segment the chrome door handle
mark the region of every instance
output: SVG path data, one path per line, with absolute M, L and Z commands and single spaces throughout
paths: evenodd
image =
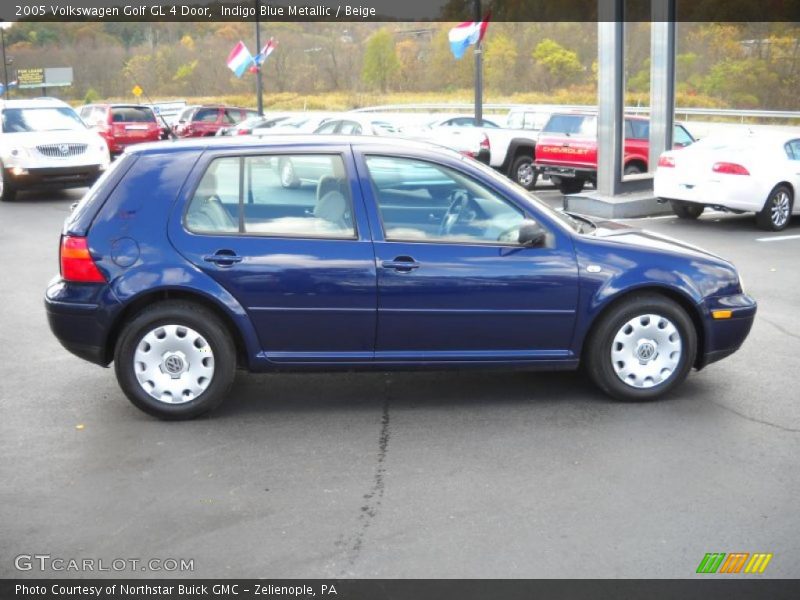
M 410 257 L 398 257 L 390 261 L 383 261 L 381 264 L 382 267 L 388 269 L 392 269 L 403 272 L 407 272 L 419 268 L 420 264 Z
M 207 255 L 203 257 L 203 260 L 207 262 L 213 263 L 219 266 L 231 266 L 242 261 L 243 257 L 237 255 L 231 251 L 221 250 L 212 255 Z

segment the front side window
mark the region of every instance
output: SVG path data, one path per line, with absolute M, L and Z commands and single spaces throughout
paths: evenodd
M 684 127 L 680 125 L 674 125 L 673 143 L 678 146 L 683 147 L 693 144 L 694 140 L 692 137 Z
M 525 220 L 524 212 L 488 188 L 454 169 L 414 159 L 400 157 L 368 156 L 366 160 L 387 241 L 437 242 L 515 245 L 518 241 L 519 229 Z
M 216 234 L 234 233 L 280 237 L 353 239 L 356 235 L 351 199 L 342 157 L 338 155 L 297 154 L 293 155 L 266 155 L 218 158 L 211 162 L 202 178 L 186 212 L 185 223 L 188 230 L 195 233 Z
M 342 121 L 338 131 L 338 133 L 345 135 L 360 135 L 362 131 L 361 126 L 357 122 L 349 121 Z

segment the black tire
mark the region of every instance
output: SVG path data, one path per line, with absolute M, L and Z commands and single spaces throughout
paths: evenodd
M 16 198 L 17 190 L 12 187 L 9 182 L 6 181 L 4 164 L 0 163 L 0 201 L 5 202 L 13 202 Z
M 204 307 L 187 301 L 170 300 L 154 304 L 135 315 L 124 327 L 117 341 L 114 357 L 116 375 L 120 386 L 128 398 L 136 407 L 149 414 L 165 420 L 191 419 L 213 410 L 223 401 L 234 379 L 236 366 L 236 351 L 230 332 L 215 314 Z M 197 397 L 182 403 L 169 404 L 150 395 L 137 380 L 134 359 L 137 348 L 147 333 L 165 325 L 176 325 L 191 328 L 203 337 L 213 353 L 214 370 L 209 384 Z M 186 374 L 192 370 L 191 364 L 187 367 Z
M 697 350 L 697 332 L 691 318 L 681 306 L 674 301 L 661 295 L 649 293 L 640 293 L 623 299 L 611 307 L 593 326 L 584 348 L 585 362 L 588 374 L 598 387 L 611 397 L 625 401 L 644 401 L 654 399 L 669 392 L 683 382 L 694 364 Z M 680 337 L 681 353 L 676 365 L 666 379 L 649 387 L 636 387 L 623 381 L 622 376 L 617 374 L 611 355 L 616 336 L 623 333 L 623 328 L 632 320 L 647 315 L 656 315 L 669 320 Z M 636 355 L 632 353 L 630 359 L 636 361 Z M 657 349 L 654 360 L 658 360 L 659 353 Z
M 762 210 L 756 214 L 756 222 L 758 227 L 764 230 L 771 231 L 780 231 L 786 228 L 791 220 L 794 199 L 792 189 L 784 184 L 780 184 L 771 191 Z
M 538 170 L 534 167 L 532 157 L 522 154 L 515 159 L 512 165 L 510 172 L 511 179 L 527 190 L 533 190 L 538 178 Z
M 281 158 L 278 163 L 278 174 L 281 184 L 285 188 L 294 189 L 300 186 L 301 182 L 297 175 L 292 161 L 288 158 Z
M 631 163 L 624 168 L 624 176 L 642 174 L 646 171 L 640 164 L 636 163 Z
M 559 191 L 564 195 L 578 193 L 583 190 L 585 182 L 582 178 L 562 178 L 557 185 L 558 185 Z
M 670 200 L 671 207 L 673 211 L 679 218 L 692 220 L 698 218 L 703 212 L 706 206 L 694 203 L 675 200 Z

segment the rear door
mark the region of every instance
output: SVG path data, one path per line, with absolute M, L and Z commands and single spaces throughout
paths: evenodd
M 352 182 L 353 160 L 348 146 L 315 149 L 302 147 L 264 153 L 236 153 L 214 154 L 201 159 L 192 177 L 195 182 L 170 226 L 170 238 L 183 255 L 232 294 L 247 311 L 257 331 L 264 353 L 273 362 L 298 363 L 371 361 L 373 356 L 376 316 L 376 276 L 373 248 L 359 187 Z M 328 169 L 314 181 L 305 181 L 290 189 L 281 185 L 277 164 L 286 159 L 299 163 L 327 161 Z

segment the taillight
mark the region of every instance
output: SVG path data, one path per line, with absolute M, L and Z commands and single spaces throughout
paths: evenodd
M 87 239 L 85 237 L 63 236 L 61 240 L 60 255 L 61 276 L 66 281 L 84 283 L 105 283 L 106 280 L 95 264 L 89 252 Z
M 675 168 L 675 162 L 674 158 L 670 156 L 662 155 L 659 159 L 657 163 L 658 167 Z
M 750 175 L 749 171 L 743 166 L 735 163 L 723 162 L 718 162 L 713 165 L 712 170 L 714 172 L 723 174 L 740 175 Z
M 251 130 L 247 129 L 238 129 L 237 131 L 237 135 L 249 135 L 251 132 Z
M 482 139 L 479 146 L 480 146 L 481 151 L 482 150 L 490 151 L 490 141 L 487 135 L 484 133 L 482 137 Z

